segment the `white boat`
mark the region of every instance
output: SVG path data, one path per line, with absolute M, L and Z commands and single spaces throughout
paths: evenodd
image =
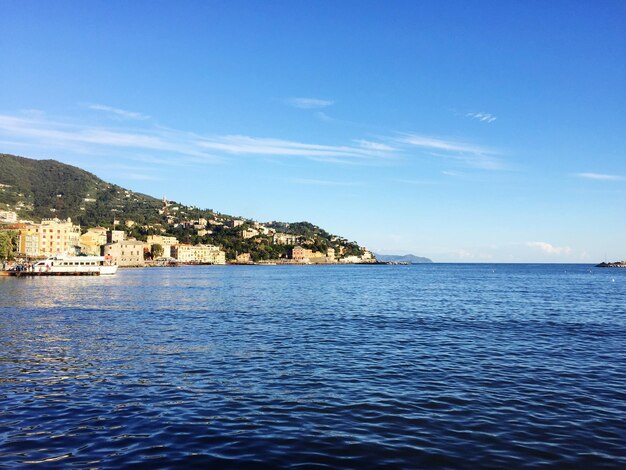
M 110 256 L 74 256 L 58 255 L 49 257 L 34 264 L 30 271 L 34 273 L 49 274 L 101 275 L 112 275 L 116 273 L 118 266 L 113 263 Z

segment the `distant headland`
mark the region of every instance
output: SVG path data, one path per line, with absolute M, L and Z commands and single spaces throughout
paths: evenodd
M 626 268 L 626 261 L 620 261 L 618 262 L 612 262 L 606 263 L 608 262 L 603 262 L 597 265 L 596 266 L 596 267 L 607 268 Z
M 430 263 L 434 262 L 429 258 L 416 256 L 412 254 L 400 255 L 392 255 L 374 254 L 376 259 L 381 262 L 387 262 L 394 263 L 399 262 L 403 263 L 416 264 Z

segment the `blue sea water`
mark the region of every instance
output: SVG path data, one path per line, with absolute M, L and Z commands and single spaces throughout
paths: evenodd
M 195 467 L 232 468 L 494 468 L 513 467 L 626 468 L 626 269 L 598 269 L 587 265 L 430 265 L 402 266 L 219 266 L 122 270 L 114 277 L 0 278 L 0 468 L 37 465 L 44 468 Z

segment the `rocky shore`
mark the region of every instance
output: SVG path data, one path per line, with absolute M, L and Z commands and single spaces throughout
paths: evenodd
M 608 262 L 603 262 L 597 265 L 596 266 L 596 267 L 607 268 L 626 268 L 626 261 L 620 261 L 618 262 L 614 262 L 606 263 Z

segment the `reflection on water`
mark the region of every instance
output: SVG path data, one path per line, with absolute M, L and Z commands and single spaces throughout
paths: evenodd
M 181 467 L 216 464 L 235 468 L 260 466 L 395 467 L 501 467 L 507 465 L 626 466 L 626 391 L 626 270 L 600 270 L 584 266 L 433 265 L 429 266 L 293 266 L 207 267 L 122 270 L 114 277 L 0 278 L 0 466 L 41 463 L 51 466 L 119 467 L 134 464 Z

